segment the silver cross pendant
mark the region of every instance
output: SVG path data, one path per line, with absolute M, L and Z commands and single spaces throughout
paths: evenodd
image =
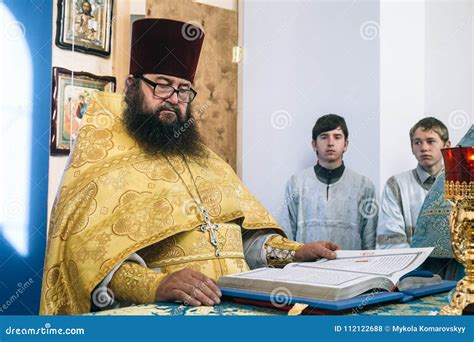
M 204 232 L 208 231 L 210 236 L 210 242 L 215 248 L 215 253 L 216 257 L 219 257 L 221 252 L 219 246 L 220 241 L 216 233 L 219 226 L 220 225 L 212 223 L 208 213 L 206 209 L 202 206 L 199 206 L 199 208 L 203 217 L 205 224 L 201 225 L 200 228 L 201 231 Z

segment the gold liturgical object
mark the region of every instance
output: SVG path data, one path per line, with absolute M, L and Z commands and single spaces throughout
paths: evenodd
M 451 213 L 449 218 L 451 245 L 455 257 L 458 262 L 464 265 L 466 275 L 458 283 L 450 304 L 442 308 L 440 312 L 441 315 L 462 315 L 464 310 L 469 306 L 469 312 L 474 305 L 474 147 L 459 147 L 444 149 L 442 151 L 445 164 L 445 198 L 452 203 Z

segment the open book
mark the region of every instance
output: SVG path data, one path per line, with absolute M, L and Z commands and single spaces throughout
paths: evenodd
M 401 277 L 419 267 L 427 258 L 434 249 L 430 248 L 414 248 L 381 250 L 347 251 L 342 250 L 336 251 L 338 259 L 332 260 L 322 259 L 315 262 L 290 263 L 281 269 L 273 268 L 262 268 L 237 274 L 224 276 L 218 280 L 218 286 L 224 289 L 242 290 L 269 294 L 278 289 L 283 288 L 295 297 L 313 298 L 329 300 L 340 300 L 354 297 L 372 289 L 383 289 L 391 292 L 397 285 Z

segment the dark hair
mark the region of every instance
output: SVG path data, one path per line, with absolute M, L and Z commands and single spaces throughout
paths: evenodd
M 445 144 L 449 139 L 449 133 L 447 128 L 444 123 L 437 119 L 433 117 L 426 117 L 417 122 L 410 130 L 409 134 L 411 143 L 413 141 L 414 133 L 419 127 L 423 131 L 431 130 L 439 135 L 439 136 Z
M 341 128 L 344 134 L 345 139 L 347 140 L 349 136 L 348 129 L 344 118 L 338 115 L 334 114 L 326 114 L 328 115 L 321 116 L 316 122 L 313 128 L 312 133 L 312 139 L 317 141 L 317 138 L 321 133 L 333 130 L 339 128 Z

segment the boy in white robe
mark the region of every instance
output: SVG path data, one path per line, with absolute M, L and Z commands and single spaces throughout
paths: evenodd
M 377 248 L 410 248 L 418 216 L 422 205 L 428 192 L 436 179 L 443 170 L 443 162 L 441 149 L 450 147 L 448 128 L 438 119 L 431 117 L 427 117 L 416 123 L 410 130 L 410 137 L 412 152 L 418 162 L 417 168 L 391 177 L 387 181 L 383 192 L 377 230 Z
M 286 209 L 282 218 L 282 225 L 290 237 L 300 242 L 311 241 L 315 239 L 327 239 L 335 242 L 343 249 L 350 249 L 355 250 L 375 248 L 375 240 L 377 217 L 377 206 L 374 185 L 367 177 L 360 175 L 343 164 L 343 155 L 348 147 L 348 130 L 344 118 L 334 114 L 319 117 L 312 131 L 312 145 L 317 157 L 317 164 L 294 175 L 289 180 L 286 187 Z

